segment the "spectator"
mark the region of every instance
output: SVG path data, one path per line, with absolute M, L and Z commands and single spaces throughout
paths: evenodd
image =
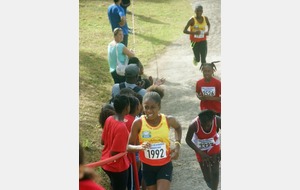
M 126 46 L 128 45 L 128 28 L 126 18 L 126 14 L 124 10 L 120 5 L 122 0 L 114 0 L 114 3 L 109 6 L 108 9 L 108 17 L 111 27 L 111 28 L 113 32 L 115 28 L 122 28 L 124 37 L 121 42 Z
M 143 65 L 137 57 L 130 57 L 128 63 L 129 64 L 136 64 L 139 68 L 140 69 L 139 76 L 137 83 L 137 85 L 145 89 L 149 88 L 152 85 L 159 85 L 157 86 L 164 84 L 165 80 L 164 78 L 158 79 L 154 82 L 152 76 L 148 76 L 145 74 L 144 73 L 144 67 Z
M 94 180 L 96 176 L 96 175 L 93 169 L 85 167 L 84 164 L 84 150 L 80 143 L 79 146 L 79 190 L 105 190 L 105 188 L 95 182 Z
M 126 126 L 124 122 L 124 116 L 128 114 L 130 110 L 130 105 L 128 97 L 124 95 L 116 95 L 114 102 L 114 107 L 116 114 L 108 117 L 104 122 L 104 126 L 102 134 L 101 142 L 104 146 L 100 160 L 104 160 L 108 159 L 113 156 L 123 152 L 126 152 L 129 133 Z M 126 190 L 127 185 L 129 168 L 130 163 L 127 156 L 124 156 L 111 163 L 102 166 L 103 171 L 107 174 L 110 179 L 110 183 L 113 190 Z
M 125 81 L 125 76 L 123 76 L 117 73 L 116 69 L 117 67 L 117 58 L 119 61 L 122 65 L 126 65 L 128 62 L 128 60 L 129 58 L 134 56 L 134 53 L 127 48 L 124 44 L 120 43 L 122 41 L 123 37 L 123 32 L 121 28 L 115 28 L 114 31 L 114 40 L 109 43 L 108 48 L 108 61 L 111 75 L 114 81 L 114 83 L 120 83 Z
M 134 90 L 137 93 L 143 96 L 145 95 L 146 91 L 146 90 L 136 85 L 139 74 L 139 67 L 134 64 L 130 64 L 132 65 L 128 65 L 125 70 L 125 78 L 126 78 L 124 83 L 118 83 L 113 85 L 112 90 L 112 98 L 113 100 L 115 96 L 119 94 L 121 89 L 123 84 L 125 88 L 130 88 Z

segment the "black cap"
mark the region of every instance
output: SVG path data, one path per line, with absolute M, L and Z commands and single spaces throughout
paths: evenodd
M 135 64 L 131 64 L 127 66 L 126 65 L 125 72 L 125 76 L 128 77 L 134 77 L 138 76 L 139 72 L 139 69 L 137 65 Z

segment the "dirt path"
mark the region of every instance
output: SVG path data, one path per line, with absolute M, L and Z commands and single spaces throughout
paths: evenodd
M 199 66 L 195 67 L 192 63 L 193 56 L 189 41 L 189 36 L 184 34 L 183 33 L 182 37 L 168 47 L 164 53 L 148 64 L 145 68 L 145 73 L 154 77 L 158 76 L 159 78 L 163 77 L 166 78 L 166 82 L 163 86 L 165 90 L 165 96 L 162 101 L 162 108 L 161 112 L 176 117 L 182 125 L 183 129 L 182 145 L 180 157 L 179 159 L 173 162 L 174 166 L 173 179 L 171 186 L 171 190 L 209 190 L 204 181 L 202 175 L 199 165 L 196 161 L 196 158 L 194 152 L 185 142 L 185 138 L 188 126 L 199 111 L 199 101 L 195 95 L 195 86 L 197 79 L 202 78 L 202 74 L 199 70 Z M 204 0 L 201 2 L 204 11 L 203 14 L 208 17 L 211 24 L 210 36 L 208 38 L 208 49 L 207 62 L 221 60 L 221 23 L 220 12 L 221 4 L 220 0 Z M 221 62 L 216 64 L 217 68 L 216 76 L 221 78 Z M 191 0 L 191 9 L 193 9 L 193 5 L 198 1 L 194 0 Z M 222 189 L 220 183 L 218 189 Z M 157 65 L 158 67 L 158 74 L 157 71 Z

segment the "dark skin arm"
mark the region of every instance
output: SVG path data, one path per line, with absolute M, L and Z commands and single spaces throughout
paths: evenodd
M 188 34 L 195 34 L 199 35 L 201 31 L 198 31 L 192 32 L 188 30 L 189 27 L 194 25 L 194 20 L 192 17 L 187 23 L 183 31 L 183 33 Z M 210 24 L 209 20 L 205 15 L 205 19 L 207 24 L 207 29 L 208 29 L 206 33 L 205 31 L 205 35 L 208 36 L 209 34 L 210 28 Z
M 217 123 L 217 131 L 218 133 L 221 129 L 221 117 L 217 116 L 216 115 Z M 218 162 L 222 161 L 221 160 L 221 150 L 219 154 L 217 154 L 217 158 L 216 156 Z
M 221 128 L 221 117 L 220 117 L 216 115 L 215 118 L 216 116 L 217 122 L 217 131 L 218 133 Z
M 186 142 L 194 151 L 200 155 L 202 159 L 204 164 L 209 165 L 210 165 L 210 159 L 211 157 L 204 152 L 201 151 L 192 141 L 193 134 L 197 131 L 197 126 L 196 122 L 195 122 L 190 125 L 189 126 L 188 131 L 186 137 Z
M 132 125 L 131 132 L 130 132 L 128 141 L 127 150 L 129 152 L 136 152 L 141 150 L 145 150 L 146 148 L 150 148 L 151 144 L 147 142 L 145 142 L 140 145 L 136 145 L 136 144 L 138 141 L 138 135 L 141 129 L 142 122 L 141 119 L 137 119 L 139 120 L 135 120 Z
M 208 29 L 206 33 L 204 34 L 207 36 L 209 36 L 210 27 L 210 23 L 207 17 L 205 16 L 206 21 L 207 25 L 208 28 L 206 29 Z
M 180 143 L 181 143 L 182 133 L 182 128 L 179 122 L 172 116 L 167 116 L 167 120 L 169 124 L 173 129 L 174 127 L 175 137 L 175 141 L 179 142 Z M 180 148 L 180 144 L 176 143 L 175 148 L 174 150 L 170 150 L 172 151 L 170 152 L 175 154 L 172 154 L 171 159 L 174 160 L 178 159 L 179 155 Z
M 194 20 L 192 17 L 187 23 L 185 27 L 184 28 L 183 33 L 188 34 L 198 34 L 198 36 L 201 32 L 202 31 L 197 31 L 193 32 L 188 30 L 189 27 L 194 25 Z

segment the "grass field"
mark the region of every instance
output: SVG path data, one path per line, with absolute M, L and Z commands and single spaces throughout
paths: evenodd
M 99 126 L 98 117 L 101 106 L 109 100 L 113 83 L 109 70 L 107 59 L 107 45 L 113 38 L 107 15 L 107 7 L 114 2 L 111 0 L 103 0 L 99 1 L 93 0 L 79 0 L 79 84 L 79 125 L 79 140 L 85 148 L 87 163 L 98 161 L 101 155 L 100 135 L 102 131 Z M 190 16 L 194 14 L 192 9 L 188 0 L 180 0 L 176 1 L 172 0 L 140 0 L 131 2 L 134 4 L 128 7 L 127 21 L 130 28 L 134 27 L 135 35 L 130 34 L 128 41 L 128 48 L 133 49 L 136 55 L 145 66 L 150 61 L 155 58 L 156 54 L 163 52 L 166 46 L 180 37 L 183 33 L 183 28 Z M 97 169 L 103 177 L 101 184 L 107 186 L 107 179 L 98 167 Z M 146 75 L 148 70 L 145 70 Z

